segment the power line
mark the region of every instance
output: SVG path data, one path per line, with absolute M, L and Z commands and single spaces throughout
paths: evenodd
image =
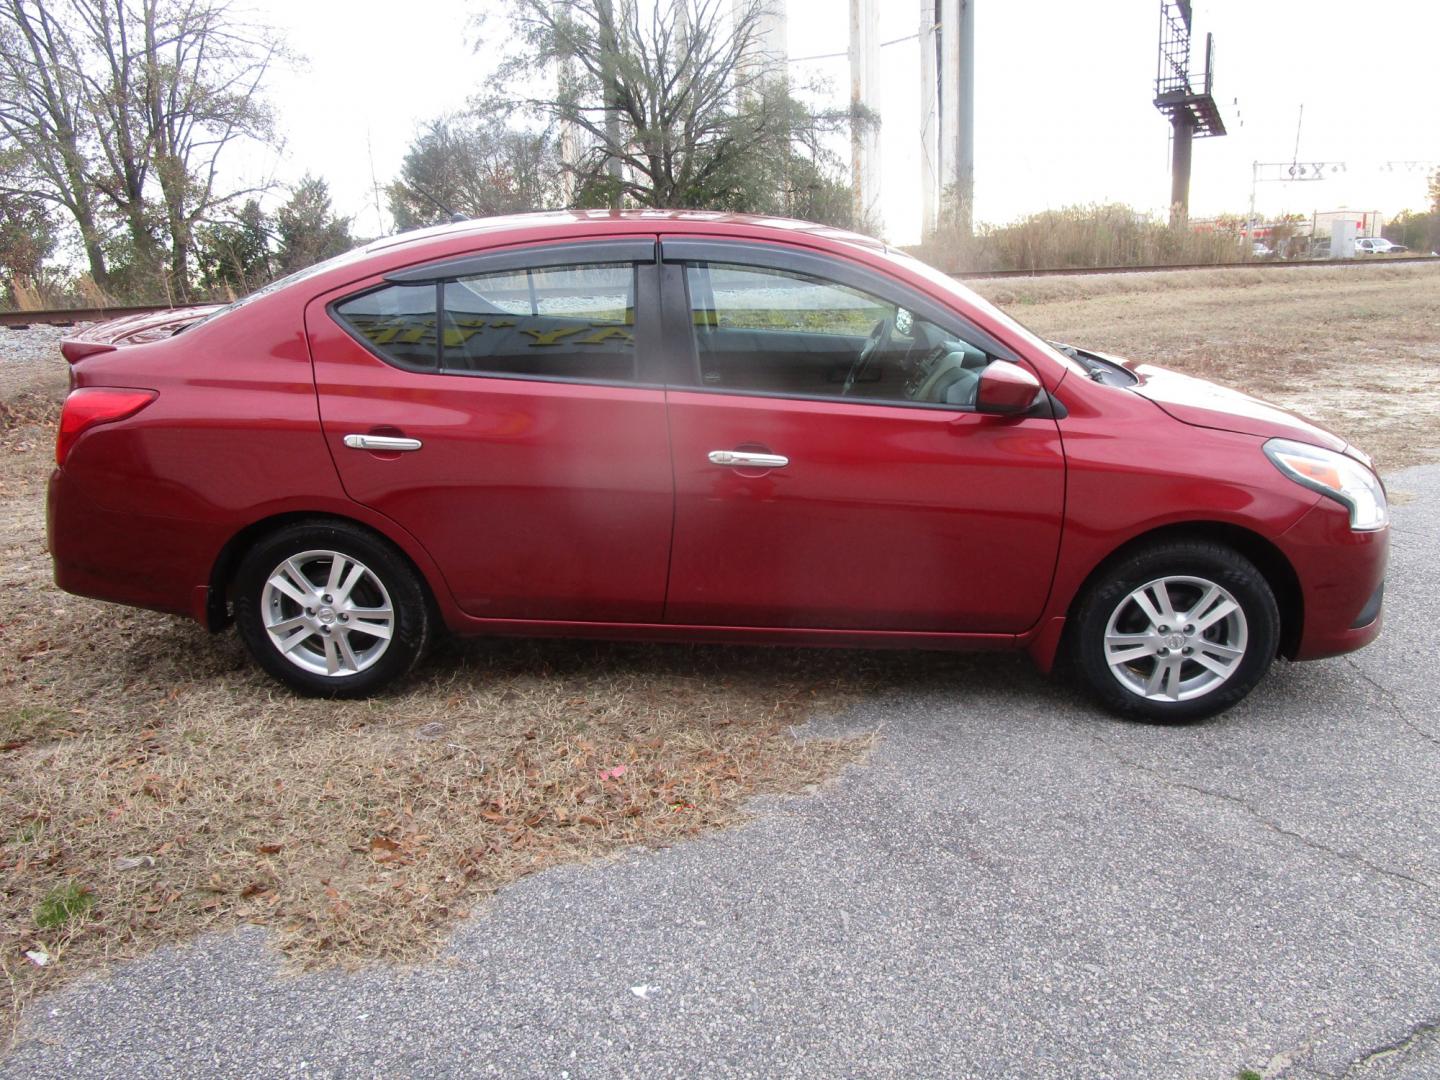
M 789 58 L 787 62 L 791 64 L 837 58 L 849 57 L 849 50 L 794 58 Z M 879 43 L 878 47 L 882 48 L 901 43 L 918 39 L 921 34 L 915 33 Z

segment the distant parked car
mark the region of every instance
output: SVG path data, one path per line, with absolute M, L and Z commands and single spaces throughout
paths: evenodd
M 1409 251 L 1406 246 L 1394 243 L 1384 238 L 1361 238 L 1356 240 L 1356 255 L 1383 254 L 1397 254 Z
M 1254 241 L 1252 244 L 1252 257 L 1258 259 L 1269 259 L 1275 256 L 1275 251 L 1268 246 L 1262 241 Z
M 1260 400 L 1164 368 L 1045 342 L 951 278 L 871 238 L 800 222 L 723 214 L 651 211 L 536 215 L 471 221 L 374 242 L 220 309 L 98 326 L 63 344 L 74 385 L 63 409 L 49 494 L 49 537 L 57 584 L 73 593 L 186 615 L 213 630 L 231 623 L 264 669 L 304 694 L 367 695 L 411 669 L 438 632 L 1027 651 L 1043 670 L 1067 654 L 1101 701 L 1118 712 L 1169 721 L 1208 716 L 1243 699 L 1278 655 L 1305 660 L 1356 650 L 1378 635 L 1389 534 L 1386 494 L 1368 458 L 1341 437 Z

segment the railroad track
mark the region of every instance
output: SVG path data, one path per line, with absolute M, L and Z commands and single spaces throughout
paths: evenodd
M 145 305 L 21 311 L 0 311 L 0 327 L 25 329 L 33 325 L 66 326 L 110 320 L 126 317 L 182 308 L 188 305 Z
M 950 276 L 963 280 L 1017 277 L 1032 278 L 1055 276 L 1085 276 L 1089 275 L 1229 269 L 1270 269 L 1315 267 L 1393 265 L 1440 262 L 1440 255 L 1381 258 L 1366 258 L 1298 261 L 1264 260 L 1225 264 L 1206 263 L 1151 266 L 1122 266 L 974 271 L 954 272 Z M 67 326 L 177 309 L 186 306 L 169 304 L 23 311 L 0 311 L 0 327 L 24 329 L 34 325 Z

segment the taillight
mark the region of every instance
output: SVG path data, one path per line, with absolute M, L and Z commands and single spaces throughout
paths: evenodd
M 62 465 L 75 441 L 84 431 L 95 425 L 117 421 L 134 415 L 157 398 L 158 394 L 151 390 L 123 388 L 92 387 L 73 390 L 65 400 L 61 416 L 56 446 L 56 465 Z

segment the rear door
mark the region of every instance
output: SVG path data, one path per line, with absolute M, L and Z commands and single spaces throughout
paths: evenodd
M 982 415 L 973 410 L 975 387 L 986 364 L 1025 362 L 979 328 L 899 284 L 844 260 L 774 245 L 667 239 L 663 243 L 666 332 L 673 365 L 669 407 L 677 510 L 666 621 L 683 624 L 1012 634 L 1030 627 L 1040 615 L 1053 577 L 1064 507 L 1064 462 L 1057 425 L 1045 407 L 1019 418 Z
M 477 618 L 659 622 L 663 611 L 673 506 L 665 404 L 649 295 L 655 294 L 654 236 L 509 250 L 410 270 L 318 298 L 306 309 L 323 430 L 348 495 L 407 528 L 436 559 L 461 609 Z

